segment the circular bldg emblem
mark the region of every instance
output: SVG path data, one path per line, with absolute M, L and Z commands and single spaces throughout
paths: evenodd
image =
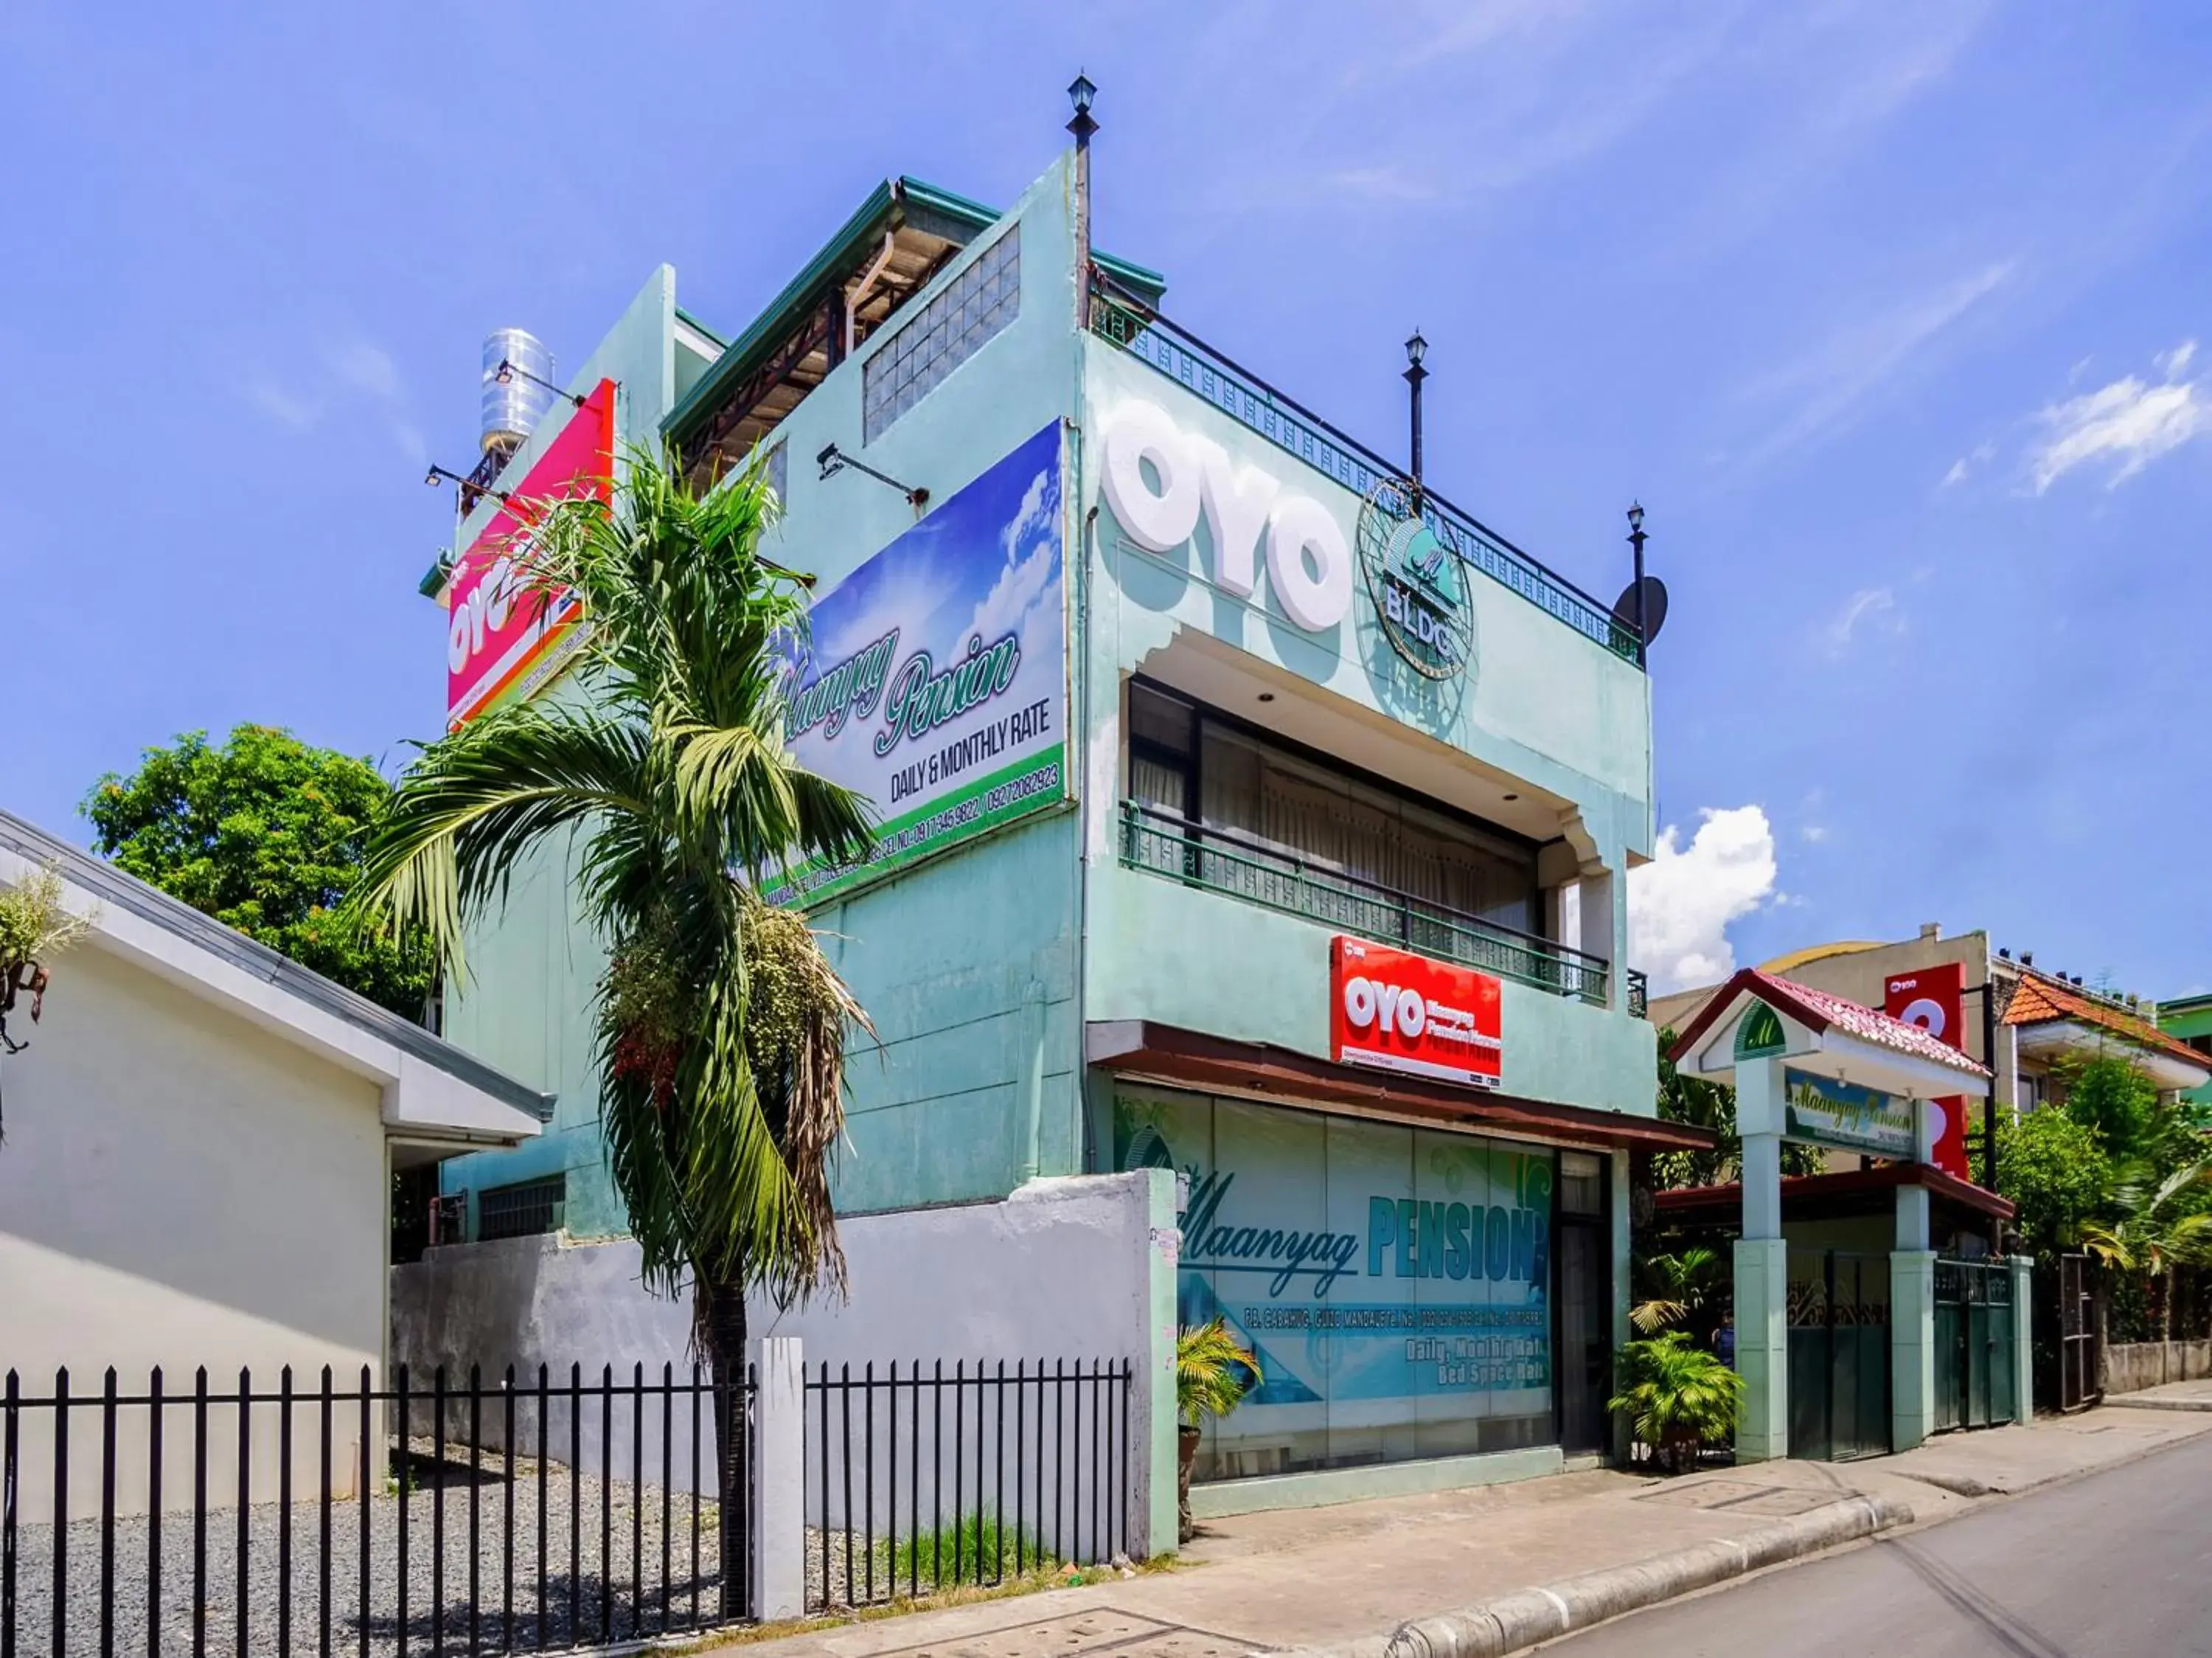
M 1358 529 L 1358 550 L 1362 575 L 1379 625 L 1396 654 L 1419 674 L 1434 681 L 1455 678 L 1463 672 L 1473 652 L 1473 629 L 1464 564 L 1415 511 L 1409 485 L 1390 480 L 1377 486 L 1362 506 Z

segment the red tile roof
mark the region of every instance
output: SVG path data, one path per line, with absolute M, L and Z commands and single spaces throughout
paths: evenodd
M 1817 1033 L 1838 1028 L 1849 1036 L 1952 1070 L 1987 1078 L 1988 1070 L 1920 1026 L 1902 1021 L 1847 999 L 1753 967 L 1741 970 L 1715 993 L 1669 1052 L 1679 1062 L 1732 1007 L 1740 993 L 1751 995 Z
M 2138 1045 L 2212 1073 L 2212 1060 L 2163 1031 L 2149 1021 L 2033 972 L 2022 973 L 2002 1019 L 2009 1027 L 2069 1020 L 2088 1023 L 2110 1031 Z

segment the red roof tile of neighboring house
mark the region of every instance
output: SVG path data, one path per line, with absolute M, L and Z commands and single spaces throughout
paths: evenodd
M 1949 1069 L 1986 1078 L 1988 1070 L 1918 1025 L 1907 1023 L 1844 998 L 1753 967 L 1741 970 L 1708 1000 L 1704 1009 L 1674 1044 L 1669 1057 L 1678 1061 L 1686 1057 L 1717 1021 L 1725 1015 L 1741 992 L 1753 995 L 1816 1033 L 1836 1028 L 1852 1037 Z
M 2151 1021 L 2033 973 L 2022 973 L 2002 1019 L 2007 1026 L 2022 1026 L 2069 1019 L 2097 1026 L 2139 1045 L 2204 1070 L 2212 1071 L 2212 1060 L 2160 1029 Z

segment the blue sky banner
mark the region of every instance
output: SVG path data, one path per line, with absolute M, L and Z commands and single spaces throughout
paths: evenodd
M 1542 1419 L 1538 1442 L 1550 1439 L 1552 1155 L 1543 1148 L 1221 1100 L 1121 1098 L 1114 1110 L 1117 1167 L 1173 1167 L 1188 1179 L 1188 1201 L 1180 1218 L 1178 1323 L 1192 1325 L 1218 1316 L 1261 1360 L 1264 1381 L 1234 1415 L 1209 1432 L 1213 1475 L 1254 1473 L 1491 1448 L 1498 1418 Z
M 878 846 L 866 863 L 842 867 L 803 866 L 769 891 L 771 899 L 817 900 L 1067 799 L 1066 655 L 1061 519 L 1062 447 L 1056 422 L 1001 460 L 813 603 L 808 641 L 794 654 L 786 739 L 804 765 L 871 799 L 881 820 Z

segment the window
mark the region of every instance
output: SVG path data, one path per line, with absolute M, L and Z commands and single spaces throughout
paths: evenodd
M 1020 294 L 1019 225 L 1002 235 L 939 293 L 872 352 L 863 365 L 863 442 L 872 442 L 1018 315 Z
M 1598 1156 L 1585 1153 L 1564 1151 L 1559 1154 L 1559 1208 L 1562 1214 L 1581 1216 L 1602 1216 L 1605 1206 L 1605 1162 Z
M 565 1173 L 483 1190 L 478 1197 L 478 1241 L 541 1234 L 558 1230 L 563 1223 L 565 1202 Z
M 1300 862 L 1307 869 L 1347 877 L 1353 889 L 1376 888 L 1526 934 L 1537 932 L 1539 897 L 1534 850 L 1501 832 L 1489 833 L 1443 810 L 1431 808 L 1265 740 L 1139 682 L 1130 685 L 1130 796 L 1139 804 Z

